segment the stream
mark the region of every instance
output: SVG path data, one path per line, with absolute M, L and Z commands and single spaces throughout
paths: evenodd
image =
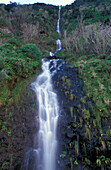
M 59 106 L 56 93 L 54 92 L 51 78 L 55 73 L 58 68 L 59 70 L 62 64 L 63 63 L 58 64 L 58 59 L 49 59 L 44 58 L 43 60 L 42 58 L 42 69 L 43 71 L 31 85 L 32 88 L 35 93 L 38 107 L 36 113 L 36 122 L 37 126 L 39 123 L 39 130 L 35 133 L 34 140 L 34 145 L 32 149 L 27 152 L 25 162 L 25 168 L 22 169 L 26 169 L 41 170 L 56 170 L 56 153 L 58 145 L 56 134 L 59 114 Z M 57 47 L 55 52 L 51 52 L 49 53 L 49 57 L 55 55 L 57 51 L 61 51 L 61 42 L 59 38 L 56 42 Z M 60 19 L 60 8 L 59 6 L 59 11 L 57 23 L 57 31 L 59 35 L 60 33 L 60 29 L 59 25 Z M 30 165 L 30 157 L 33 157 L 33 161 L 32 165 Z

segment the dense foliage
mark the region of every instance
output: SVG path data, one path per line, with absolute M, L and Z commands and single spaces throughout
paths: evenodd
M 100 142 L 97 146 L 102 146 L 94 148 L 97 153 L 94 164 L 97 169 L 111 168 L 111 158 L 105 154 L 111 152 L 111 92 L 110 88 L 111 84 L 110 80 L 111 72 L 111 31 L 110 27 L 111 23 L 111 13 L 110 8 L 111 4 L 110 0 L 77 0 L 72 4 L 61 8 L 61 28 L 62 52 L 57 52 L 56 56 L 61 57 L 73 68 L 77 71 L 84 83 L 84 88 L 86 95 L 85 97 L 80 99 L 81 105 L 85 104 L 87 99 L 93 101 L 88 103 L 89 111 L 85 107 L 82 111 L 84 117 L 74 124 L 79 128 L 85 127 L 84 138 L 86 139 L 83 141 L 84 147 L 88 143 L 93 142 L 98 138 Z M 13 158 L 14 153 L 10 154 L 10 150 L 12 134 L 13 132 L 11 128 L 8 124 L 8 122 L 14 123 L 12 114 L 13 116 L 15 113 L 15 120 L 17 119 L 15 109 L 17 107 L 17 112 L 22 115 L 26 113 L 21 111 L 18 104 L 20 102 L 25 90 L 27 84 L 32 80 L 34 75 L 41 71 L 40 67 L 41 63 L 41 57 L 49 54 L 49 51 L 53 51 L 56 47 L 56 40 L 61 37 L 55 32 L 58 15 L 58 7 L 50 5 L 36 3 L 32 5 L 20 5 L 16 3 L 11 3 L 7 5 L 0 4 L 0 102 L 1 112 L 0 125 L 1 129 L 0 134 L 0 146 L 4 146 L 4 142 L 6 138 L 6 149 L 9 148 L 7 158 L 2 158 L 0 162 L 2 169 L 6 169 L 12 166 Z M 92 162 L 91 161 L 86 151 L 85 157 L 80 158 L 89 169 Z M 72 142 L 68 144 L 78 153 L 79 143 L 72 138 Z M 71 157 L 69 163 L 73 170 L 73 165 L 78 165 L 78 154 L 75 158 Z M 70 86 L 70 81 L 64 76 L 62 79 L 66 86 Z M 66 155 L 67 151 L 65 149 L 61 155 L 62 160 Z M 66 98 L 70 91 L 65 91 Z M 73 101 L 73 95 L 71 95 L 69 100 Z M 25 121 L 20 124 L 20 126 L 24 126 Z M 94 127 L 94 133 L 92 133 L 91 127 Z M 72 115 L 73 108 L 71 106 L 70 110 Z M 8 108 L 12 107 L 13 113 Z M 34 103 L 30 106 L 34 109 Z M 79 104 L 78 111 L 81 107 Z M 69 130 L 72 127 L 68 126 Z
M 55 42 L 56 38 L 53 36 L 53 32 L 54 32 L 56 28 L 56 24 L 58 15 L 58 7 L 54 7 L 53 5 L 40 4 L 38 3 L 31 5 L 18 5 L 15 3 L 10 3 L 12 4 L 5 5 L 1 4 L 0 9 L 0 24 L 1 28 L 7 27 L 11 32 L 11 33 L 15 34 L 21 39 L 25 42 L 29 43 L 33 43 L 37 44 L 38 47 L 43 50 L 48 50 L 51 48 L 55 48 L 56 44 Z M 47 41 L 47 39 L 51 39 L 53 43 L 49 45 Z M 42 46 L 41 44 L 42 42 Z
M 110 169 L 111 159 L 110 155 L 111 151 L 111 88 L 111 83 L 110 79 L 111 75 L 111 28 L 110 30 L 111 20 L 111 10 L 110 12 L 111 1 L 107 0 L 93 0 L 95 1 L 89 0 L 76 0 L 72 5 L 68 5 L 61 9 L 62 15 L 61 21 L 62 35 L 62 44 L 63 50 L 62 48 L 64 58 L 71 67 L 74 68 L 76 67 L 79 74 L 84 83 L 84 89 L 87 97 L 81 98 L 81 103 L 85 104 L 88 97 L 93 103 L 89 102 L 88 105 L 89 109 L 85 107 L 82 111 L 83 117 L 80 121 L 76 120 L 78 124 L 85 121 L 85 127 L 86 127 L 84 135 L 86 137 L 86 141 L 83 142 L 85 146 L 94 142 L 93 148 L 89 148 L 93 150 L 92 152 L 96 151 L 95 155 L 91 158 L 86 154 L 83 159 L 89 169 L 92 167 L 96 169 Z M 72 162 L 77 164 L 80 159 L 77 156 L 74 160 L 73 155 L 71 159 Z M 77 148 L 74 150 L 78 149 L 79 144 L 76 140 L 77 145 L 71 143 L 71 146 Z M 98 137 L 100 140 L 99 147 L 96 147 L 97 143 L 95 142 Z M 94 128 L 92 133 L 91 127 L 95 127 Z M 94 136 L 97 131 L 98 135 Z M 95 159 L 94 163 L 91 162 Z M 78 107 L 81 108 L 81 106 Z
M 0 82 L 1 86 L 0 89 L 2 92 L 2 94 L 0 98 L 0 103 L 4 105 L 7 100 L 8 95 L 4 94 L 5 88 L 3 84 L 5 83 L 7 87 L 8 90 L 14 88 L 21 80 L 30 76 L 35 73 L 36 73 L 36 70 L 40 70 L 41 58 L 42 51 L 45 54 L 47 54 L 49 50 L 54 50 L 56 47 L 56 40 L 58 36 L 55 31 L 58 14 L 58 7 L 54 7 L 53 5 L 48 5 L 41 3 L 42 4 L 37 3 L 32 5 L 20 5 L 16 3 L 11 3 L 7 5 L 4 4 L 0 4 Z
M 6 43 L 0 46 L 0 82 L 1 86 L 0 88 L 1 92 L 0 101 L 1 104 L 5 105 L 5 103 L 9 101 L 7 101 L 8 97 L 8 93 L 6 97 L 4 94 L 5 89 L 6 90 L 5 85 L 10 93 L 10 90 L 14 88 L 16 85 L 18 83 L 23 79 L 28 77 L 35 73 L 36 73 L 37 68 L 39 68 L 41 63 L 41 54 L 42 54 L 38 49 L 35 44 L 28 44 L 24 45 L 21 47 L 16 47 L 16 45 L 12 45 L 10 39 L 10 43 Z M 14 38 L 12 42 L 14 43 Z M 17 41 L 16 39 L 15 41 Z
M 96 0 L 92 1 L 88 0 L 76 0 L 72 5 L 68 5 L 63 8 L 62 9 L 62 17 L 61 22 L 62 32 L 65 29 L 67 29 L 68 32 L 72 31 L 77 26 L 78 28 L 78 25 L 81 21 L 84 25 L 88 25 L 97 22 L 102 22 L 106 25 L 110 25 L 111 12 L 110 11 L 111 1 L 107 0 L 102 1 L 100 0 Z

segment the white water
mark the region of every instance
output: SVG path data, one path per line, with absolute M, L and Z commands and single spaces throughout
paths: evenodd
M 50 57 L 51 56 L 53 56 L 58 52 L 56 51 L 60 51 L 62 49 L 61 44 L 61 40 L 59 38 L 57 41 L 56 39 L 56 44 L 57 48 L 55 52 L 49 52 Z M 60 13 L 61 7 L 59 5 L 59 10 L 58 17 L 57 24 L 56 33 L 57 31 L 60 36 Z
M 61 42 L 59 38 L 56 42 L 57 47 L 56 51 L 60 51 L 61 49 Z
M 49 65 L 51 61 L 45 61 L 43 58 L 42 64 L 42 68 L 43 70 L 42 75 L 41 73 L 33 84 L 32 82 L 32 86 L 36 94 L 39 108 L 38 111 L 39 116 L 40 128 L 38 134 L 38 138 L 37 136 L 35 140 L 38 140 L 38 149 L 35 150 L 35 153 L 36 151 L 38 161 L 37 170 L 55 170 L 55 160 L 56 156 L 57 144 L 56 134 L 57 124 L 59 113 L 59 108 L 57 100 L 57 96 L 56 93 L 54 93 L 51 81 L 51 74 L 49 70 Z
M 61 7 L 59 5 L 59 11 L 57 24 L 57 31 L 59 35 L 60 33 L 60 13 Z
M 39 120 L 39 130 L 38 135 L 35 136 L 35 149 L 33 150 L 35 153 L 36 161 L 34 170 L 56 170 L 56 158 L 57 144 L 57 140 L 56 135 L 57 125 L 59 113 L 59 108 L 57 100 L 57 96 L 55 92 L 54 93 L 51 80 L 51 76 L 56 72 L 56 66 L 59 59 L 57 61 L 56 59 L 50 60 L 46 61 L 48 60 L 43 59 L 42 62 L 42 69 L 43 71 L 38 77 L 34 83 L 32 83 L 32 86 L 35 92 L 37 98 L 38 104 L 38 113 L 39 117 L 37 121 L 38 122 Z M 59 38 L 56 42 L 57 48 L 55 52 L 49 52 L 50 56 L 54 56 L 56 53 L 56 52 L 61 50 L 61 42 Z M 60 6 L 59 8 L 59 15 L 57 23 L 57 31 L 60 35 L 59 21 L 60 23 Z M 52 61 L 52 64 L 50 69 L 54 70 L 52 71 L 54 72 L 50 73 L 49 67 Z M 62 62 L 58 67 L 57 69 L 60 69 Z
M 59 15 L 57 23 L 57 30 L 55 30 L 59 33 L 57 34 L 60 34 L 60 13 L 61 7 L 59 7 L 59 12 L 58 17 Z M 56 42 L 57 47 L 56 51 L 60 51 L 61 49 L 61 40 L 59 38 Z
M 50 60 L 42 59 L 42 69 L 43 71 L 31 85 L 33 90 L 34 90 L 36 95 L 37 101 L 37 114 L 36 118 L 37 128 L 39 125 L 39 129 L 37 133 L 35 134 L 34 139 L 34 145 L 32 149 L 31 149 L 27 152 L 25 161 L 22 170 L 27 170 L 31 168 L 31 170 L 56 170 L 56 159 L 57 143 L 57 139 L 56 135 L 58 119 L 59 115 L 59 107 L 57 99 L 57 96 L 53 89 L 51 78 L 55 73 L 64 63 L 59 61 L 59 59 L 54 59 Z M 61 50 L 61 42 L 59 39 L 56 41 L 57 47 L 57 48 L 55 52 L 54 53 L 50 52 L 50 56 L 55 56 L 56 52 Z M 57 25 L 57 31 L 60 35 L 59 23 L 60 19 L 60 6 L 59 8 L 59 15 Z M 29 162 L 32 161 L 33 163 Z M 58 63 L 58 61 L 59 62 L 59 66 Z

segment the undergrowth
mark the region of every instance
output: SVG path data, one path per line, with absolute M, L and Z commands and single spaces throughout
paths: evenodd
M 21 82 L 25 82 L 27 79 L 28 78 L 37 73 L 40 68 L 41 62 L 41 58 L 42 52 L 37 48 L 35 44 L 24 44 L 22 41 L 22 43 L 16 38 L 12 36 L 11 37 L 10 39 L 8 36 L 8 40 L 5 35 L 4 40 L 5 38 L 5 42 L 0 45 L 0 94 L 1 92 L 0 99 L 0 106 L 3 105 L 10 103 L 11 103 L 15 100 L 14 97 L 15 96 L 20 96 L 20 92 L 19 94 L 17 90 L 14 89 L 22 89 L 20 88 L 24 85 L 22 84 L 21 86 Z M 2 32 L 1 37 L 3 34 Z
M 101 135 L 111 135 L 110 126 L 105 132 L 104 127 L 102 130 L 101 123 L 103 123 L 105 121 L 111 122 L 111 81 L 110 77 L 111 71 L 110 67 L 111 63 L 111 57 L 104 54 L 96 56 L 94 55 L 90 55 L 78 57 L 69 58 L 72 59 L 67 62 L 71 63 L 71 67 L 75 67 L 75 65 L 78 69 L 77 70 L 79 73 L 84 83 L 84 89 L 86 93 L 86 94 L 95 104 L 94 106 L 90 105 L 89 106 L 94 117 L 97 121 L 96 123 L 98 124 L 98 123 L 100 124 L 99 128 Z

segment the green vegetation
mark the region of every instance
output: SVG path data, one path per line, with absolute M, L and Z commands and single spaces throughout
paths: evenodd
M 80 75 L 84 82 L 84 89 L 86 92 L 87 96 L 93 100 L 95 102 L 96 106 L 97 109 L 100 114 L 101 117 L 109 119 L 111 97 L 110 86 L 110 68 L 111 62 L 110 57 L 109 57 L 105 55 L 100 55 L 98 56 L 93 55 L 89 56 L 86 56 L 76 57 L 72 59 L 71 60 L 72 65 L 74 65 L 78 66 L 79 71 Z M 85 102 L 84 98 L 81 98 L 81 102 L 84 103 L 86 103 Z M 95 111 L 93 110 L 92 110 L 93 112 Z
M 111 33 L 109 25 L 110 21 L 110 15 L 111 15 L 109 6 L 111 2 L 106 0 L 102 1 L 98 0 L 92 1 L 88 0 L 82 1 L 84 0 L 77 0 L 76 2 L 63 8 L 62 9 L 62 22 L 66 19 L 66 23 L 67 29 L 63 23 L 62 31 L 64 32 L 64 36 L 62 40 L 63 48 L 63 57 L 65 53 L 65 57 L 66 62 L 71 64 L 71 67 L 78 67 L 77 71 L 78 71 L 84 83 L 84 89 L 86 93 L 87 97 L 89 97 L 95 104 L 93 107 L 91 103 L 88 104 L 94 117 L 93 121 L 96 125 L 99 129 L 101 134 L 107 132 L 103 132 L 101 125 L 103 121 L 111 121 L 110 111 L 111 105 L 111 84 L 110 80 L 111 68 L 110 69 L 111 62 L 111 55 L 110 57 L 111 49 Z M 91 115 L 90 115 L 89 111 L 84 109 L 83 111 L 83 115 L 86 120 L 90 119 Z M 80 100 L 82 104 L 86 103 L 86 98 L 81 98 Z M 97 121 L 95 123 L 95 118 Z M 86 127 L 88 133 L 88 129 Z
M 13 105 L 18 107 L 18 113 L 20 110 L 18 103 L 23 100 L 26 95 L 32 95 L 26 89 L 26 85 L 35 78 L 36 75 L 40 72 L 41 58 L 49 54 L 49 51 L 55 50 L 56 46 L 56 40 L 61 37 L 62 41 L 63 52 L 57 52 L 56 56 L 59 57 L 63 56 L 63 58 L 72 68 L 76 66 L 77 71 L 84 83 L 84 89 L 86 96 L 80 98 L 80 102 L 76 108 L 77 113 L 79 116 L 79 111 L 82 110 L 82 118 L 74 114 L 74 107 L 70 106 L 69 109 L 69 114 L 73 120 L 73 126 L 69 124 L 67 127 L 68 130 L 75 129 L 83 129 L 84 140 L 82 144 L 85 155 L 82 159 L 87 165 L 89 169 L 91 162 L 87 154 L 86 143 L 98 137 L 99 139 L 101 148 L 103 148 L 103 153 L 99 147 L 95 147 L 97 154 L 95 163 L 99 169 L 107 169 L 111 162 L 111 158 L 107 157 L 105 152 L 107 148 L 111 148 L 111 144 L 109 140 L 111 133 L 111 67 L 111 36 L 110 23 L 111 13 L 110 11 L 111 1 L 107 0 L 77 0 L 71 5 L 67 5 L 66 7 L 62 7 L 61 12 L 61 30 L 62 36 L 60 37 L 56 32 L 54 32 L 58 16 L 58 7 L 38 3 L 31 5 L 20 5 L 15 3 L 11 3 L 7 5 L 0 4 L 0 106 L 3 110 L 5 114 L 0 119 L 0 125 L 1 129 L 0 134 L 6 136 L 8 143 L 13 136 L 13 132 L 11 128 L 8 124 L 9 120 L 13 124 L 13 116 L 14 112 L 9 110 L 9 107 Z M 63 76 L 57 86 L 62 82 L 63 89 L 65 97 L 72 103 L 77 99 L 73 92 L 66 89 L 71 87 L 71 81 L 67 76 Z M 79 144 L 78 140 L 74 138 L 68 145 L 75 151 L 75 158 L 70 157 L 71 169 L 72 169 L 79 164 Z M 1 169 L 8 169 L 10 165 L 8 164 L 12 164 L 13 154 L 9 154 L 8 161 L 4 160 L 1 165 Z M 60 160 L 66 158 L 68 151 L 63 151 L 60 156 Z M 87 99 L 89 99 L 88 104 L 89 109 L 84 107 Z M 34 111 L 34 104 L 30 103 L 31 110 Z M 92 127 L 95 129 L 93 136 Z M 26 122 L 22 122 L 23 127 Z M 64 111 L 64 115 L 66 116 L 66 111 Z
M 28 129 L 26 124 L 27 110 L 23 103 L 28 100 L 27 99 L 32 97 L 32 93 L 29 89 L 28 84 L 35 79 L 36 75 L 40 73 L 41 69 L 41 61 L 42 57 L 48 56 L 50 51 L 54 51 L 56 48 L 56 40 L 60 37 L 55 31 L 58 15 L 58 7 L 51 5 L 42 4 L 37 3 L 32 5 L 22 5 L 15 3 L 9 2 L 11 3 L 7 5 L 3 4 L 0 4 L 0 146 L 2 150 L 2 154 L 0 162 L 0 169 L 13 169 L 13 163 L 18 161 L 18 158 L 15 156 L 16 152 L 19 158 L 22 153 L 23 148 L 18 150 L 17 149 L 15 139 L 20 140 L 17 145 L 19 148 L 20 141 L 25 142 L 25 139 L 22 139 L 23 135 L 26 137 L 26 129 L 24 132 L 24 128 Z M 34 111 L 35 104 L 33 103 L 30 104 L 31 100 L 27 105 L 30 114 L 33 115 Z M 16 135 L 20 135 L 17 139 Z M 17 131 L 14 130 L 17 128 Z M 7 154 L 5 155 L 5 151 Z
M 98 166 L 104 169 L 105 167 L 106 169 L 106 165 L 111 163 L 111 159 L 109 158 L 107 158 L 103 155 L 99 156 L 97 156 L 97 158 L 96 162 Z
M 103 22 L 105 24 L 109 24 L 110 26 L 110 19 L 111 15 L 110 11 L 111 1 L 107 0 L 102 0 L 104 1 L 98 0 L 92 0 L 94 1 L 86 0 L 76 0 L 72 5 L 68 5 L 63 8 L 62 9 L 61 27 L 63 32 L 65 31 L 63 30 L 67 30 L 68 33 L 72 32 L 78 25 L 79 23 L 83 22 L 84 25 L 87 25 L 98 22 Z
M 21 39 L 26 43 L 32 43 L 36 44 L 38 48 L 45 51 L 49 51 L 52 47 L 53 51 L 56 47 L 56 41 L 54 41 L 58 39 L 58 34 L 54 32 L 57 21 L 58 15 L 58 7 L 52 5 L 48 5 L 41 3 L 36 3 L 32 5 L 22 5 L 14 3 L 11 3 L 7 5 L 0 4 L 0 26 L 2 30 L 6 30 L 4 32 L 5 35 L 5 32 L 10 33 L 15 35 L 20 39 Z
M 86 96 L 80 98 L 80 103 L 77 109 L 78 115 L 80 109 L 82 112 L 82 116 L 78 121 L 78 116 L 75 115 L 73 116 L 73 112 L 72 107 L 70 107 L 70 114 L 74 117 L 73 128 L 77 128 L 84 129 L 84 140 L 87 140 L 81 143 L 84 147 L 84 152 L 85 154 L 83 160 L 86 164 L 88 168 L 91 166 L 91 161 L 87 153 L 86 147 L 86 143 L 92 141 L 98 136 L 100 140 L 100 144 L 103 149 L 103 151 L 98 147 L 96 147 L 97 157 L 98 158 L 94 158 L 98 169 L 99 168 L 104 169 L 111 168 L 110 163 L 111 165 L 111 158 L 107 156 L 106 152 L 110 152 L 111 145 L 109 145 L 111 137 L 111 77 L 111 36 L 110 23 L 111 13 L 110 11 L 111 1 L 107 0 L 93 0 L 95 1 L 89 0 L 76 0 L 72 5 L 68 5 L 62 8 L 61 12 L 62 14 L 61 22 L 62 34 L 63 34 L 62 39 L 62 55 L 66 62 L 66 63 L 70 64 L 71 68 L 76 67 L 76 71 L 77 71 L 84 84 L 84 89 Z M 78 148 L 76 144 L 74 138 L 69 146 L 75 149 L 76 155 L 78 152 Z M 73 170 L 74 166 L 76 159 L 70 158 L 71 165 L 70 165 Z M 62 81 L 66 84 L 67 77 L 62 77 Z M 70 99 L 72 102 L 74 98 L 70 92 Z M 66 97 L 68 95 L 67 90 L 65 93 Z M 88 108 L 85 107 L 86 103 L 88 104 Z M 72 126 L 67 126 L 70 128 Z
M 7 101 L 8 96 L 10 96 L 10 93 L 14 93 L 12 91 L 16 85 L 16 84 L 20 83 L 20 81 L 27 78 L 33 74 L 37 72 L 35 71 L 40 68 L 41 60 L 41 56 L 42 54 L 40 50 L 39 51 L 35 44 L 26 44 L 22 46 L 18 46 L 19 42 L 19 40 L 15 39 L 12 39 L 8 40 L 8 43 L 3 43 L 5 44 L 0 45 L 0 76 L 0 85 L 1 83 L 0 90 L 1 90 L 0 103 L 4 105 Z M 13 46 L 12 44 L 13 41 Z
M 66 151 L 62 151 L 64 152 L 59 156 L 62 158 L 66 157 L 67 152 Z

